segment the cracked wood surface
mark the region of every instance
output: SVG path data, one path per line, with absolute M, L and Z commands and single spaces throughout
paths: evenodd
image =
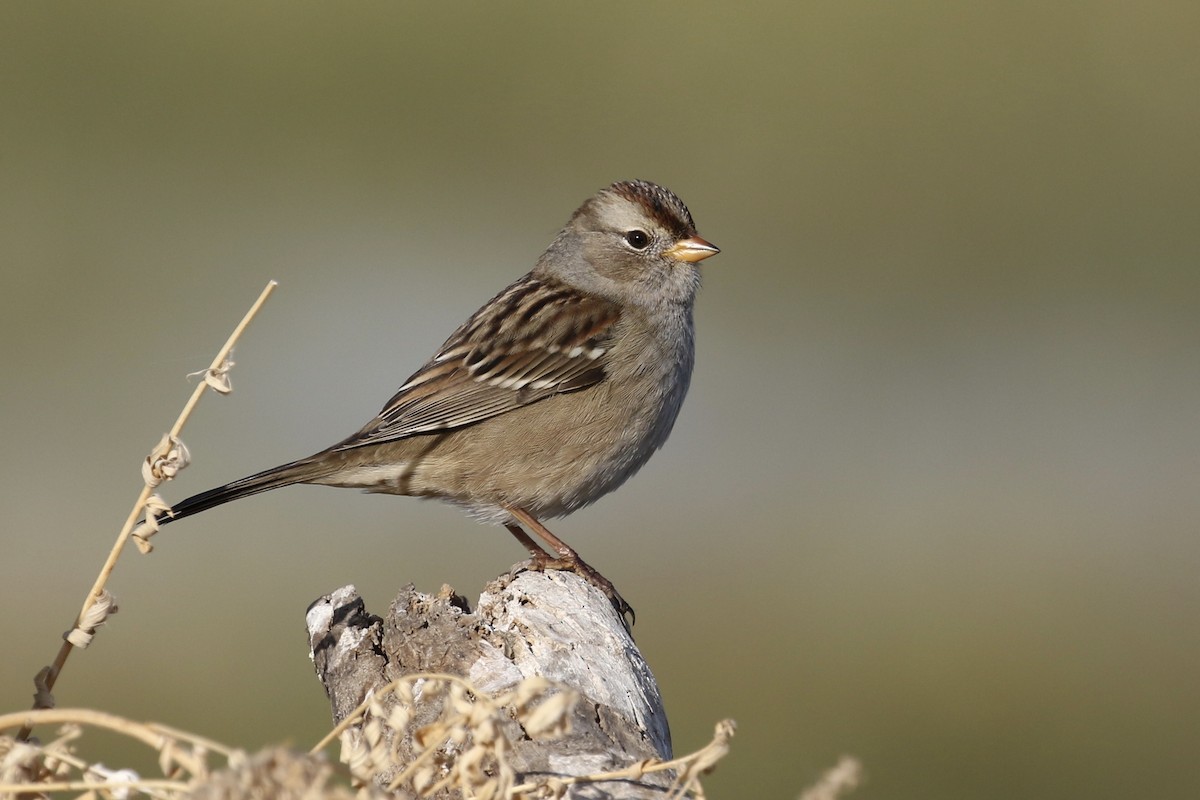
M 480 690 L 492 694 L 507 691 L 527 676 L 538 675 L 581 694 L 573 714 L 571 732 L 560 739 L 534 741 L 525 736 L 514 720 L 506 732 L 514 745 L 509 761 L 521 775 L 575 776 L 620 769 L 647 758 L 670 759 L 672 754 L 667 719 L 654 677 L 606 595 L 571 572 L 551 571 L 505 574 L 487 584 L 474 609 L 447 585 L 434 595 L 419 592 L 411 585 L 402 588 L 383 618 L 369 613 L 353 586 L 343 587 L 313 602 L 307 616 L 312 658 L 330 700 L 335 723 L 352 713 L 371 690 L 409 674 L 425 672 L 447 673 L 465 678 Z M 582 798 L 663 798 L 672 776 L 661 773 L 630 780 L 572 786 L 567 796 Z

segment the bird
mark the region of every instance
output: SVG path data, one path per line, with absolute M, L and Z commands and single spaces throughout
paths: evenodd
M 541 522 L 577 511 L 624 484 L 667 441 L 687 392 L 695 361 L 693 308 L 701 281 L 699 263 L 721 251 L 698 234 L 690 211 L 674 192 L 647 180 L 616 181 L 581 204 L 530 270 L 478 309 L 405 381 L 374 418 L 352 435 L 310 456 L 267 469 L 185 499 L 154 515 L 158 525 L 169 524 L 231 501 L 294 484 L 314 484 L 449 501 L 483 522 L 502 525 L 531 553 L 527 568 L 571 570 L 603 590 L 624 619 L 634 611 L 610 582 Z

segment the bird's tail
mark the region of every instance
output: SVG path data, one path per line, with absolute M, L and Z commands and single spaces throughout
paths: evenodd
M 157 520 L 160 526 L 232 501 L 284 486 L 312 481 L 325 473 L 320 462 L 314 457 L 284 464 L 243 478 L 187 498 L 173 505 L 171 511 L 158 515 Z

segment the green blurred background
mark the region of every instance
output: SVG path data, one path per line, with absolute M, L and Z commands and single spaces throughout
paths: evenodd
M 708 783 L 712 797 L 793 797 L 845 752 L 866 762 L 865 798 L 1200 797 L 1200 312 L 1200 5 L 1188 2 L 951 4 L 900 1 L 733 4 L 9 3 L 0 6 L 0 327 L 3 340 L 0 710 L 26 708 L 34 671 L 52 657 L 140 486 L 138 467 L 225 336 L 269 278 L 282 285 L 237 352 L 233 396 L 206 399 L 185 434 L 196 463 L 164 492 L 169 501 L 320 448 L 359 427 L 468 312 L 526 269 L 579 202 L 610 180 L 644 176 L 677 190 L 721 255 L 705 263 L 694 388 L 667 449 L 618 494 L 554 527 L 616 581 L 640 613 L 636 635 L 662 686 L 678 751 L 703 744 L 719 717 L 739 720 L 734 751 Z M 522 555 L 510 537 L 436 504 L 301 486 L 234 504 L 167 530 L 149 559 L 130 551 L 112 581 L 123 608 L 90 651 L 73 657 L 56 692 L 59 703 L 154 719 L 248 748 L 283 740 L 307 747 L 328 727 L 328 707 L 306 657 L 302 612 L 317 595 L 353 581 L 376 612 L 409 580 L 432 592 L 446 581 L 468 595 Z

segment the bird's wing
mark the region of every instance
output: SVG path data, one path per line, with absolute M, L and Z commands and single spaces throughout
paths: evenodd
M 373 421 L 334 449 L 344 450 L 468 426 L 556 394 L 585 388 L 604 380 L 609 341 L 621 311 L 613 302 L 581 293 L 564 285 L 527 275 L 500 293 L 460 327 L 422 368 L 406 381 Z

